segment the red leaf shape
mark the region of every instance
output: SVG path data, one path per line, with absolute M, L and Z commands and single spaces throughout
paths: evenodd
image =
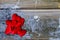
M 5 31 L 5 34 L 17 34 L 22 37 L 23 36 L 25 35 L 27 31 L 23 29 L 22 28 L 23 25 L 25 21 L 25 19 L 21 17 L 16 14 L 13 14 L 12 16 L 12 20 L 6 20 L 6 23 L 7 27 Z

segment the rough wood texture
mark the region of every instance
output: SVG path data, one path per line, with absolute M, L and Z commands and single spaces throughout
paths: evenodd
M 50 2 L 47 0 L 46 1 L 42 0 L 19 0 L 18 6 L 22 8 L 57 8 L 57 4 L 58 4 L 57 0 L 53 1 L 55 0 L 51 0 Z M 0 0 L 0 5 L 1 3 L 8 4 L 16 4 L 18 0 Z

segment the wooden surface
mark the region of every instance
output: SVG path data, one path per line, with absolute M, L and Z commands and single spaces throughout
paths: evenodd
M 16 4 L 21 8 L 57 8 L 58 6 L 58 2 L 55 0 L 56 1 L 52 0 L 49 2 L 48 0 L 47 2 L 43 0 L 19 0 L 19 2 L 18 4 L 18 0 L 0 0 L 0 4 Z

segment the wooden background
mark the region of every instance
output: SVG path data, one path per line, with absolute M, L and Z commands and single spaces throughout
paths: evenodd
M 22 8 L 57 8 L 58 6 L 58 2 L 57 1 L 59 0 L 49 0 L 51 1 L 47 0 L 19 0 L 19 4 L 18 2 L 18 0 L 0 0 L 0 4 L 18 4 L 19 7 Z

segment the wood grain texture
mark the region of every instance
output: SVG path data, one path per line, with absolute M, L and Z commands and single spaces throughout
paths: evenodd
M 58 2 L 56 0 L 55 1 L 54 0 L 51 0 L 50 2 L 46 0 L 46 1 L 43 0 L 19 0 L 19 3 L 18 3 L 18 0 L 0 0 L 0 4 L 4 3 L 3 4 L 17 4 L 20 8 L 57 8 L 58 7 Z M 47 2 L 46 1 L 47 1 Z

